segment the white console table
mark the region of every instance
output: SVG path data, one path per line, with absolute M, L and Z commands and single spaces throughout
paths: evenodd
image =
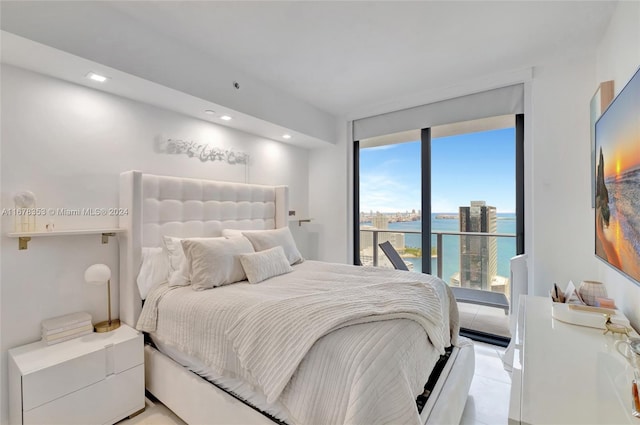
M 632 369 L 614 347 L 615 336 L 610 334 L 604 335 L 602 330 L 563 323 L 552 318 L 552 301 L 545 297 L 522 296 L 520 300 L 514 357 L 509 415 L 509 424 L 640 424 L 640 419 L 632 416 L 631 382 L 633 375 Z

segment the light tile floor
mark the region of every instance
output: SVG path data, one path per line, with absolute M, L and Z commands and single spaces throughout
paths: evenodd
M 504 353 L 504 348 L 474 341 L 475 349 L 475 372 L 470 391 L 460 425 L 495 425 L 508 424 L 508 411 L 511 382 L 509 374 L 503 370 L 501 358 Z M 136 417 L 119 422 L 120 425 L 186 425 L 178 417 L 160 402 L 147 400 L 147 406 L 145 411 Z
M 458 306 L 460 317 L 460 325 L 464 328 L 481 331 L 486 333 L 499 335 L 501 336 L 510 337 L 509 326 L 509 316 L 505 314 L 503 309 L 458 302 Z
M 126 419 L 118 422 L 118 425 L 186 425 L 186 423 L 177 416 L 169 409 L 157 400 L 151 400 L 147 397 L 146 402 L 145 411 L 138 415 L 130 419 Z
M 503 364 L 501 359 L 504 354 L 505 348 L 474 341 L 475 351 L 475 371 L 469 394 L 460 425 L 500 425 L 508 423 L 508 413 L 511 383 L 511 377 L 503 368 Z

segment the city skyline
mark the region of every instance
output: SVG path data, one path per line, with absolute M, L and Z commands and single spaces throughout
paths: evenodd
M 481 199 L 496 207 L 499 213 L 513 213 L 515 209 L 515 128 L 501 129 L 432 139 L 432 213 L 457 213 L 460 206 L 467 205 L 472 201 Z M 362 212 L 377 211 L 384 213 L 411 211 L 420 209 L 420 156 L 420 141 L 368 148 L 361 148 L 360 153 L 360 204 Z

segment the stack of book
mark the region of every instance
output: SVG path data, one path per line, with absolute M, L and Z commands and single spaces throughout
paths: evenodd
M 42 340 L 49 345 L 56 344 L 64 341 L 82 336 L 93 332 L 93 328 L 91 314 L 84 312 L 79 312 L 44 320 L 42 323 Z

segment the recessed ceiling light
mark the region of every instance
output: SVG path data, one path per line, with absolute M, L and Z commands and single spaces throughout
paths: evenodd
M 205 110 L 204 113 L 210 115 L 214 115 L 215 113 L 215 111 L 213 110 Z
M 109 78 L 105 76 L 97 74 L 93 72 L 89 72 L 86 76 L 88 78 L 94 81 L 101 82 L 101 83 L 106 82 Z
M 292 136 L 288 134 L 285 134 L 281 137 L 284 139 L 291 139 Z
M 227 115 L 224 115 L 219 118 L 225 121 L 228 121 L 232 119 L 233 118 Z

